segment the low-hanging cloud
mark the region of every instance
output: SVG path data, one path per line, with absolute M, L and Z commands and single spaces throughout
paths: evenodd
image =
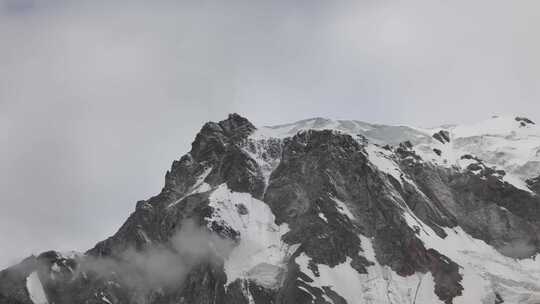
M 202 263 L 220 263 L 227 257 L 234 246 L 234 242 L 209 231 L 206 227 L 201 227 L 189 220 L 185 220 L 180 229 L 172 236 L 167 244 L 151 244 L 142 250 L 130 248 L 116 254 L 112 257 L 105 257 L 85 256 L 81 259 L 74 276 L 91 275 L 103 278 L 114 278 L 118 283 L 143 296 L 149 292 L 159 290 L 163 288 L 171 288 L 180 286 L 191 270 Z

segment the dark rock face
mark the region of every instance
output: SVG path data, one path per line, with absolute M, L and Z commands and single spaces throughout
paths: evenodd
M 32 256 L 24 260 L 19 264 L 11 267 L 0 272 L 0 303 L 4 304 L 33 304 L 28 295 L 26 288 L 26 279 L 34 270 L 38 265 L 36 257 Z
M 404 166 L 403 168 L 414 180 L 431 201 L 435 203 L 440 213 L 452 223 L 460 226 L 469 234 L 490 244 L 504 254 L 516 258 L 525 258 L 533 255 L 540 250 L 539 244 L 540 226 L 540 198 L 518 189 L 503 181 L 504 172 L 485 167 L 482 163 L 473 163 L 466 169 L 472 172 L 464 174 L 419 163 L 416 167 Z M 422 213 L 416 213 L 427 223 L 433 222 L 439 225 L 448 225 L 436 218 L 425 217 Z M 436 229 L 435 224 L 431 227 Z
M 527 184 L 531 190 L 532 189 L 537 195 L 540 195 L 540 175 L 539 177 L 535 177 L 537 178 L 527 180 Z
M 366 272 L 365 267 L 374 264 L 357 253 L 362 251 L 358 233 L 374 238 L 377 260 L 383 265 L 388 265 L 400 275 L 408 276 L 418 272 L 431 272 L 436 280 L 436 294 L 449 304 L 455 296 L 461 294 L 460 276 L 457 265 L 434 250 L 426 250 L 421 242 L 417 239 L 413 230 L 407 226 L 395 201 L 391 196 L 393 186 L 385 183 L 374 169 L 369 166 L 365 151 L 352 137 L 327 131 L 311 131 L 295 136 L 284 143 L 283 154 L 280 165 L 273 173 L 264 199 L 271 207 L 279 222 L 287 222 L 292 230 L 285 236 L 285 241 L 292 244 L 301 242 L 301 248 L 312 260 L 314 270 L 317 264 L 333 266 L 343 263 L 348 256 L 359 273 Z M 339 213 L 333 197 L 345 202 L 354 209 L 357 220 L 353 220 Z M 326 223 L 316 215 L 321 212 L 328 218 Z M 401 148 L 405 151 L 412 146 L 404 143 Z M 305 302 L 295 298 L 295 303 L 310 303 L 311 299 Z M 315 295 L 322 292 L 309 289 Z
M 520 122 L 520 126 L 523 127 L 524 127 L 530 124 L 536 124 L 533 121 L 525 117 L 519 117 L 519 116 L 514 119 L 519 122 Z
M 204 167 L 213 167 L 212 171 L 207 178 L 211 184 L 216 184 L 225 179 L 230 188 L 236 191 L 243 192 L 260 191 L 260 189 L 247 189 L 251 187 L 258 188 L 249 182 L 259 180 L 256 184 L 260 187 L 260 176 L 249 171 L 257 169 L 251 158 L 238 148 L 256 128 L 246 119 L 236 114 L 231 114 L 228 119 L 217 123 L 210 122 L 205 124 L 193 142 L 191 151 L 179 160 L 174 162 L 170 172 L 167 172 L 164 191 L 167 195 L 172 192 L 184 194 L 190 186 L 194 184 L 196 177 L 202 173 Z
M 504 301 L 501 296 L 497 293 L 496 292 L 495 304 L 500 304 L 504 303 Z
M 434 133 L 432 137 L 439 141 L 440 142 L 444 144 L 450 142 L 450 134 L 449 132 L 445 130 L 441 130 L 440 132 Z
M 359 229 L 345 216 L 339 213 L 332 197 L 340 197 L 346 189 L 338 189 L 347 185 L 342 184 L 347 178 L 346 174 L 350 174 L 366 165 L 366 158 L 357 142 L 349 136 L 337 136 L 330 131 L 310 132 L 300 134 L 285 142 L 281 163 L 273 173 L 264 200 L 269 204 L 277 218 L 278 223 L 287 222 L 291 230 L 285 237 L 286 241 L 291 244 L 301 243 L 304 250 L 315 262 L 333 266 L 344 262 L 347 256 L 351 257 L 361 271 L 365 272 L 364 267 L 370 263 L 356 254 L 360 250 L 360 241 L 357 235 Z M 327 221 L 319 217 L 319 213 L 325 214 Z M 330 244 L 337 244 L 334 246 L 321 246 L 321 243 Z M 347 166 L 354 163 L 358 164 L 356 168 Z
M 0 272 L 0 304 L 32 304 L 26 286 L 26 278 L 36 271 L 49 301 L 56 304 L 105 303 L 167 304 L 172 303 L 267 304 L 351 304 L 336 286 L 318 286 L 313 283 L 324 275 L 324 269 L 347 266 L 358 275 L 366 275 L 375 264 L 386 267 L 402 278 L 410 278 L 416 274 L 430 274 L 434 282 L 433 292 L 443 303 L 450 304 L 463 293 L 463 278 L 457 263 L 437 250 L 428 247 L 420 237 L 421 227 L 409 224 L 404 215 L 409 212 L 426 224 L 441 238 L 447 238 L 446 228 L 460 227 L 469 234 L 488 243 L 505 255 L 518 258 L 527 257 L 540 251 L 540 198 L 502 181 L 504 173 L 484 165 L 481 160 L 467 154 L 462 158 L 476 160 L 465 172 L 424 163 L 409 141 L 401 143 L 397 148 L 385 147 L 409 181 L 381 171 L 370 161 L 366 140 L 330 130 L 301 132 L 284 139 L 271 138 L 257 139 L 249 138 L 257 130 L 247 119 L 232 113 L 225 121 L 206 123 L 194 140 L 191 151 L 173 163 L 166 175 L 164 188 L 158 195 L 136 203 L 136 209 L 117 232 L 82 255 L 68 257 L 53 251 L 29 258 L 17 265 Z M 218 239 L 236 245 L 246 236 L 225 223 L 207 220 L 218 210 L 211 202 L 211 194 L 221 185 L 226 185 L 231 191 L 248 194 L 254 199 L 260 200 L 270 208 L 277 225 L 287 225 L 288 231 L 282 237 L 283 244 L 295 248 L 278 276 L 279 286 L 270 286 L 252 279 L 238 279 L 228 283 L 224 257 L 217 252 L 211 258 L 197 260 L 184 270 L 185 275 L 167 285 L 141 284 L 142 273 L 134 272 L 123 273 L 122 267 L 133 265 L 140 256 L 153 251 L 179 253 L 174 243 L 177 232 L 190 222 Z M 255 216 L 246 204 L 239 202 L 233 205 L 234 218 Z M 441 131 L 433 136 L 443 143 L 450 142 L 450 135 Z M 249 272 L 265 271 L 273 265 L 262 263 Z M 530 187 L 538 193 L 540 182 L 536 179 L 529 182 Z M 308 259 L 307 269 L 299 266 L 300 256 Z M 95 261 L 107 261 L 106 267 L 95 267 Z M 176 265 L 159 269 L 164 272 Z M 374 255 L 366 253 L 371 247 Z M 499 294 L 495 301 L 503 301 Z

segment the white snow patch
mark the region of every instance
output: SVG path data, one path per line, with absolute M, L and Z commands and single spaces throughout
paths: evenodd
M 378 147 L 374 145 L 369 145 L 365 148 L 368 153 L 369 161 L 374 165 L 381 171 L 394 177 L 398 181 L 402 184 L 402 178 L 403 174 L 399 167 L 391 158 L 393 153 L 384 149 Z
M 26 287 L 30 298 L 34 304 L 48 304 L 47 298 L 46 296 L 41 282 L 36 271 L 34 271 L 27 277 L 26 282 Z
M 227 276 L 227 285 L 238 279 L 251 279 L 268 288 L 275 288 L 280 286 L 287 260 L 298 246 L 290 246 L 282 242 L 281 238 L 289 229 L 287 224 L 276 225 L 274 216 L 268 205 L 261 201 L 254 198 L 249 193 L 238 193 L 232 191 L 223 183 L 210 195 L 210 206 L 214 208 L 213 214 L 208 220 L 209 224 L 214 221 L 227 226 L 240 233 L 240 242 L 231 252 L 224 265 Z M 238 207 L 241 203 L 247 210 L 247 214 L 239 214 Z
M 318 216 L 322 219 L 327 223 L 328 223 L 328 219 L 326 217 L 323 213 L 319 213 Z
M 203 182 L 194 190 L 189 194 L 191 195 L 197 193 L 201 193 L 209 191 L 212 189 L 210 185 L 207 183 Z
M 54 272 L 60 272 L 61 270 L 57 263 L 56 262 L 51 266 L 51 270 Z
M 204 170 L 202 174 L 198 176 L 197 180 L 187 193 L 179 199 L 168 205 L 170 206 L 167 207 L 171 207 L 177 204 L 184 199 L 189 196 L 194 194 L 206 192 L 211 190 L 212 189 L 210 185 L 205 182 L 204 181 L 209 174 L 211 173 L 213 167 L 209 167 Z
M 188 194 L 188 195 L 192 195 L 192 194 L 205 192 L 210 190 L 211 189 L 210 185 L 204 182 L 207 176 L 211 173 L 212 169 L 212 167 L 208 167 L 210 168 L 206 168 L 204 172 L 200 175 Z
M 521 190 L 523 190 L 532 194 L 534 194 L 534 193 L 528 186 L 526 182 L 522 179 L 513 174 L 507 174 L 503 177 L 503 181 L 507 182 L 517 188 Z
M 351 211 L 348 208 L 345 203 L 334 197 L 331 197 L 332 200 L 336 203 L 338 212 L 346 216 L 351 220 L 355 218 Z

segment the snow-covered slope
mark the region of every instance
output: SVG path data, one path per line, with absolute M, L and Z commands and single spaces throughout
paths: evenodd
M 282 242 L 281 238 L 289 230 L 287 224 L 275 225 L 275 218 L 270 209 L 265 203 L 252 197 L 250 194 L 233 192 L 224 184 L 213 190 L 210 199 L 210 205 L 215 211 L 208 220 L 209 229 L 216 224 L 238 232 L 241 236 L 239 243 L 228 256 L 224 266 L 228 284 L 238 279 L 251 280 L 267 288 L 272 289 L 278 288 L 283 279 L 288 259 L 298 246 L 290 246 Z
M 428 140 L 432 135 L 407 126 L 396 126 L 376 124 L 372 124 L 356 120 L 335 120 L 324 118 L 313 118 L 287 124 L 272 126 L 267 126 L 259 127 L 253 135 L 253 138 L 283 138 L 293 136 L 300 131 L 313 130 L 324 130 L 326 129 L 335 130 L 355 136 L 359 134 L 369 139 L 372 143 L 383 144 L 396 144 L 408 140 L 415 143 Z
M 418 148 L 426 158 L 443 165 L 453 165 L 464 166 L 468 165 L 468 160 L 463 161 L 462 156 L 469 154 L 482 160 L 486 165 L 493 166 L 506 171 L 506 173 L 518 179 L 525 180 L 538 176 L 540 172 L 540 127 L 529 119 L 517 116 L 500 116 L 468 125 L 461 125 L 445 129 L 441 128 L 425 131 L 439 132 L 444 129 L 450 133 L 450 142 L 433 141 L 422 144 Z M 442 152 L 440 156 L 433 152 L 434 147 Z

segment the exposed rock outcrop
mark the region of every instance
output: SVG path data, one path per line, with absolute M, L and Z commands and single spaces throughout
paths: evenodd
M 442 130 L 438 132 L 433 134 L 433 138 L 434 138 L 440 142 L 444 144 L 450 142 L 450 134 L 449 132 L 445 130 Z

